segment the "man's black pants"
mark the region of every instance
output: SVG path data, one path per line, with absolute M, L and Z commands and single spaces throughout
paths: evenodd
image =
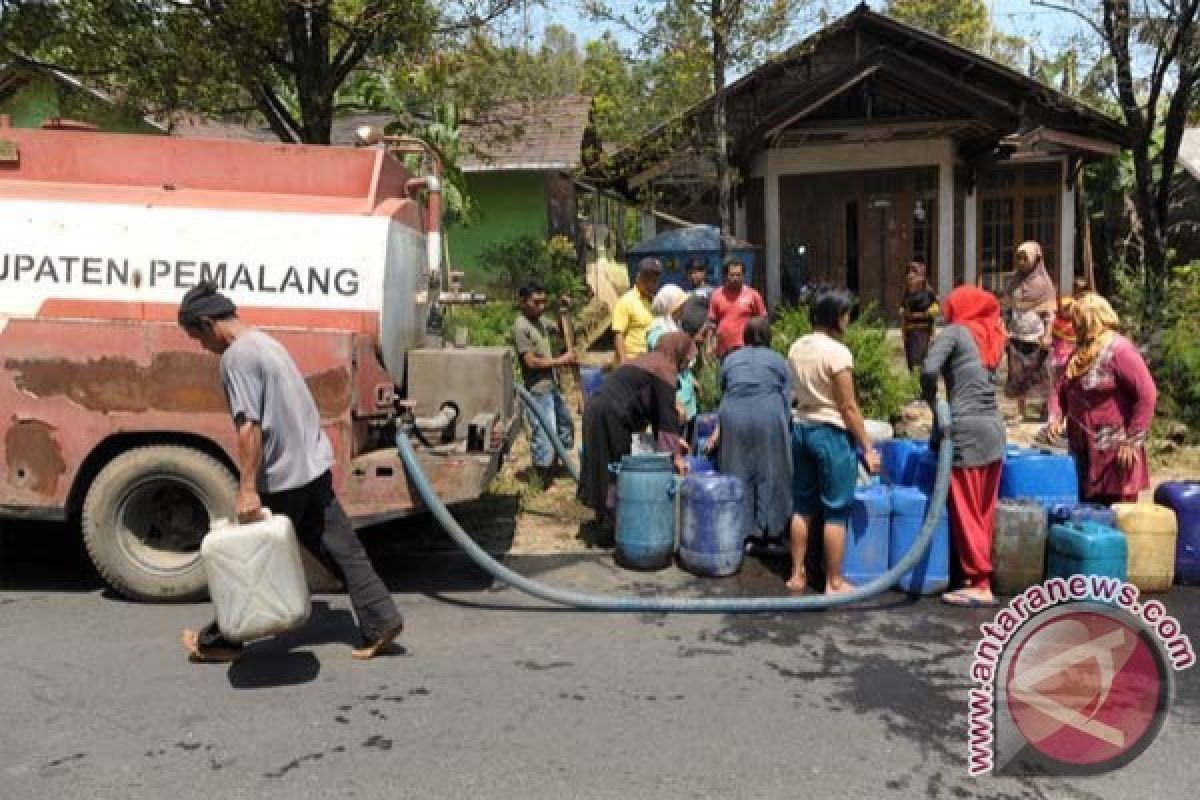
M 373 567 L 349 519 L 342 508 L 333 490 L 331 473 L 327 472 L 308 484 L 294 489 L 261 495 L 262 505 L 273 513 L 287 516 L 295 528 L 299 542 L 338 576 L 346 586 L 364 641 L 370 643 L 403 620 L 389 591 Z M 214 620 L 200 633 L 200 647 L 237 646 L 221 637 Z

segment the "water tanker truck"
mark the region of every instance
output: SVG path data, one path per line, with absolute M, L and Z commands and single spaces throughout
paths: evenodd
M 428 329 L 441 304 L 465 299 L 446 279 L 438 222 L 440 191 L 436 175 L 414 176 L 388 145 L 354 148 L 199 140 L 75 131 L 15 129 L 0 126 L 0 519 L 79 520 L 88 553 L 102 577 L 119 593 L 138 600 L 193 599 L 206 591 L 198 545 L 213 519 L 232 516 L 236 486 L 235 439 L 214 357 L 198 348 L 175 323 L 178 304 L 188 287 L 211 279 L 237 303 L 242 319 L 267 330 L 287 347 L 305 376 L 336 454 L 335 484 L 343 505 L 359 527 L 425 510 L 411 490 L 395 446 L 396 426 L 412 431 L 422 469 L 449 504 L 477 498 L 495 474 L 515 421 L 511 355 L 503 348 L 446 348 Z

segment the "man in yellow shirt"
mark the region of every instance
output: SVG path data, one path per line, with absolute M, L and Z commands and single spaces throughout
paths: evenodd
M 614 333 L 617 366 L 647 352 L 646 334 L 653 320 L 651 302 L 658 288 L 662 272 L 662 265 L 657 259 L 647 257 L 639 262 L 635 285 L 620 298 L 614 307 L 611 326 Z

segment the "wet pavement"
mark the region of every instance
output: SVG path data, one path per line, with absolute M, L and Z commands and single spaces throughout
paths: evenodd
M 345 596 L 319 596 L 309 625 L 299 632 L 254 645 L 238 665 L 188 665 L 178 644 L 178 629 L 206 621 L 207 605 L 137 605 L 115 598 L 99 584 L 73 538 L 48 531 L 36 547 L 26 535 L 0 537 L 0 798 L 382 797 L 459 798 L 910 798 L 1191 798 L 1200 782 L 1200 667 L 1179 674 L 1168 725 L 1146 754 L 1117 772 L 1094 778 L 970 778 L 966 771 L 966 707 L 969 661 L 979 627 L 995 610 L 959 610 L 893 593 L 856 609 L 787 615 L 697 616 L 581 613 L 551 608 L 494 584 L 460 555 L 404 553 L 393 539 L 371 534 L 368 543 L 409 621 L 401 652 L 366 664 L 348 658 L 354 632 Z M 751 560 L 733 580 L 703 581 L 677 571 L 641 573 L 623 571 L 602 555 L 513 558 L 511 566 L 545 581 L 586 590 L 638 594 L 779 594 L 783 562 Z M 1162 599 L 1195 641 L 1200 639 L 1200 589 L 1177 589 Z

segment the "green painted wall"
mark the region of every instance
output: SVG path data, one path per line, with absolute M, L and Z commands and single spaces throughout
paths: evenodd
M 13 95 L 0 103 L 0 114 L 9 114 L 14 127 L 37 128 L 48 118 L 61 117 L 94 124 L 104 131 L 135 133 L 161 133 L 134 114 L 123 111 L 85 92 L 73 89 L 46 75 L 34 74 L 32 78 L 21 86 Z
M 507 240 L 525 234 L 543 238 L 547 235 L 547 208 L 543 173 L 534 171 L 506 171 L 468 174 L 467 182 L 477 218 L 469 225 L 452 224 L 447 232 L 451 267 L 465 271 L 467 286 L 478 286 L 484 283 L 480 254 L 487 243 Z

